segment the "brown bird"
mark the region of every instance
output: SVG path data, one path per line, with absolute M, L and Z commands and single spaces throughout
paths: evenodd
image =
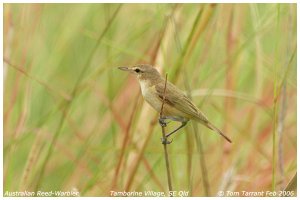
M 170 82 L 167 82 L 166 86 L 164 107 L 162 113 L 164 118 L 158 120 L 162 126 L 166 126 L 165 120 L 168 119 L 183 123 L 177 128 L 165 136 L 168 137 L 186 125 L 189 120 L 194 120 L 202 124 L 208 128 L 218 133 L 231 143 L 231 140 L 219 129 L 211 123 L 208 119 L 192 102 L 183 92 Z M 160 112 L 162 103 L 163 101 L 165 84 L 165 80 L 160 74 L 153 66 L 146 64 L 141 64 L 130 67 L 119 67 L 119 69 L 130 72 L 136 75 L 140 85 L 142 94 L 145 100 L 158 112 Z M 163 141 L 164 143 L 168 141 Z

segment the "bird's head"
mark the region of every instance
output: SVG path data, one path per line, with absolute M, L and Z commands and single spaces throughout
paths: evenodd
M 129 67 L 119 67 L 120 70 L 127 71 L 135 75 L 136 75 L 139 80 L 148 80 L 152 79 L 156 80 L 156 79 L 160 78 L 160 75 L 156 68 L 148 64 L 138 64 L 140 65 L 136 65 Z

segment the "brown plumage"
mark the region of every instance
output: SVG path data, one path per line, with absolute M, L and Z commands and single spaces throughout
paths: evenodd
M 188 121 L 192 119 L 202 124 L 208 128 L 218 133 L 231 143 L 231 140 L 219 129 L 212 124 L 207 118 L 193 103 L 183 92 L 170 82 L 167 82 L 165 96 L 165 102 L 163 111 L 163 115 L 166 119 L 170 119 L 174 121 L 178 121 L 182 123 L 182 124 L 179 128 L 167 135 L 168 136 L 185 126 Z M 165 80 L 155 68 L 150 65 L 138 65 L 131 67 L 120 67 L 119 69 L 133 73 L 137 76 L 141 87 L 142 94 L 145 100 L 158 112 L 160 112 L 161 106 L 163 99 L 164 94 Z

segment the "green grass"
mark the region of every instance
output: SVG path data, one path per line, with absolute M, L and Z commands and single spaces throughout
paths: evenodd
M 4 191 L 25 191 L 78 190 L 82 196 L 110 196 L 110 191 L 168 191 L 163 148 L 160 141 L 161 129 L 157 122 L 158 116 L 142 99 L 137 81 L 132 77 L 121 71 L 116 67 L 148 62 L 162 70 L 162 74 L 168 73 L 168 79 L 179 87 L 191 94 L 193 100 L 215 125 L 232 138 L 234 144 L 227 144 L 221 137 L 202 126 L 189 123 L 186 128 L 173 136 L 173 142 L 168 148 L 173 190 L 188 190 L 190 196 L 215 196 L 219 190 L 242 191 L 280 190 L 286 187 L 296 172 L 296 101 L 296 52 L 296 4 L 82 4 L 4 4 L 4 107 L 3 112 L 4 134 Z M 178 124 L 171 123 L 166 129 L 170 130 Z

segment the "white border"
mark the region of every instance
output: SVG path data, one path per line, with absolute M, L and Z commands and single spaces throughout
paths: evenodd
M 35 1 L 29 2 L 23 1 L 19 1 L 13 0 L 15 1 L 2 1 L 2 3 L 291 3 L 297 3 L 297 47 L 300 44 L 298 39 L 299 31 L 300 31 L 299 26 L 299 11 L 298 13 L 300 7 L 296 0 L 290 1 L 281 0 L 279 1 L 261 1 L 257 0 L 251 1 L 236 1 L 238 0 L 224 1 L 219 0 L 211 1 L 169 1 L 163 0 L 147 1 L 149 0 L 143 1 L 90 1 L 92 0 L 86 1 L 81 1 L 77 0 L 73 1 L 65 1 L 67 0 L 62 1 L 58 0 L 48 1 Z M 2 45 L 1 51 L 2 63 L 2 76 L 0 77 L 1 81 L 1 90 L 2 94 L 0 99 L 1 107 L 0 105 L 2 115 L 2 119 L 0 123 L 0 126 L 2 134 L 2 139 L 0 140 L 0 144 L 2 148 L 2 153 L 0 157 L 1 161 L 1 194 L 3 197 L 3 135 L 3 95 L 4 90 L 3 85 L 4 87 L 3 80 L 3 35 L 0 40 Z M 298 148 L 299 144 L 299 139 L 298 135 L 299 129 L 299 120 L 298 115 L 297 118 L 297 161 L 299 160 L 299 152 Z M 82 199 L 95 198 L 104 198 L 125 199 L 122 197 L 68 197 L 68 199 L 78 198 Z M 299 71 L 297 68 L 297 94 L 299 94 L 299 85 L 300 87 L 299 78 Z M 3 4 L 2 4 L 0 11 L 2 13 L 1 28 L 3 34 Z M 282 199 L 282 197 L 264 197 L 264 199 Z M 235 197 L 222 197 L 222 199 L 238 199 Z M 129 198 L 139 199 L 143 199 L 146 197 L 129 197 Z M 48 200 L 53 199 L 53 197 L 43 197 L 43 199 Z M 5 197 L 5 199 L 17 199 L 14 197 Z M 297 115 L 300 112 L 299 106 L 297 105 Z M 159 199 L 168 199 L 171 197 L 162 197 Z M 297 51 L 297 61 L 299 58 L 299 51 Z M 299 191 L 299 187 L 297 187 L 297 191 L 298 195 L 300 195 Z M 297 197 L 289 197 L 289 199 L 297 199 Z M 208 198 L 206 197 L 190 197 L 193 198 Z M 300 168 L 297 162 L 297 172 Z M 65 197 L 55 197 L 58 198 L 65 199 Z M 31 197 L 26 197 L 26 199 L 31 199 Z M 151 197 L 148 199 L 153 199 L 156 197 Z M 187 197 L 183 197 L 183 199 L 187 199 Z M 299 178 L 297 173 L 297 180 Z M 38 196 L 33 199 L 39 198 Z M 298 97 L 297 99 L 297 104 L 298 104 Z M 212 198 L 217 198 L 216 196 Z

